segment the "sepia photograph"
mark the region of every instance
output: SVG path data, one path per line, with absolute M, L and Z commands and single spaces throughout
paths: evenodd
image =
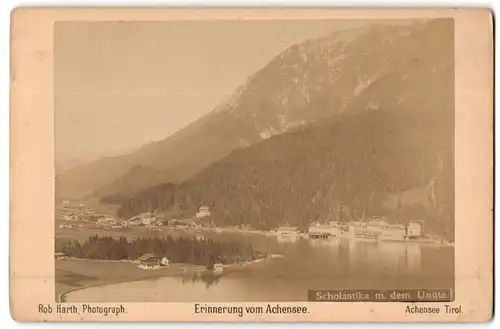
M 9 299 L 11 318 L 24 322 L 268 322 L 293 323 L 406 322 L 487 322 L 493 318 L 494 175 L 493 146 L 493 14 L 486 9 L 315 9 L 18 8 L 11 15 Z
M 247 19 L 143 21 L 60 21 L 54 22 L 53 67 L 55 196 L 54 229 L 55 303 L 187 302 L 253 302 L 360 301 L 348 291 L 414 291 L 416 300 L 455 300 L 455 29 L 454 18 L 425 19 Z

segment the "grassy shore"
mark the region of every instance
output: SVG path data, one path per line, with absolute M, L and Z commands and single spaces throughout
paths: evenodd
M 56 301 L 64 301 L 64 295 L 70 291 L 109 284 L 144 280 L 177 275 L 183 275 L 196 272 L 206 271 L 206 266 L 187 264 L 172 264 L 167 267 L 156 270 L 145 270 L 140 268 L 135 264 L 131 262 L 90 260 L 82 260 L 66 259 L 64 260 L 56 260 L 55 265 L 55 285 Z M 224 265 L 224 271 L 235 272 L 248 269 L 248 267 L 256 269 L 263 265 L 264 261 L 276 258 L 283 257 L 280 255 L 269 255 L 269 257 L 247 262 L 243 262 L 239 264 L 234 264 Z
M 173 264 L 167 267 L 157 270 L 145 270 L 138 268 L 136 264 L 128 262 L 98 261 L 90 260 L 56 260 L 55 265 L 55 280 L 56 300 L 59 300 L 62 295 L 67 292 L 78 289 L 109 284 L 148 279 L 157 278 L 165 276 L 176 275 L 192 271 L 204 270 L 204 266 L 199 266 L 187 264 Z

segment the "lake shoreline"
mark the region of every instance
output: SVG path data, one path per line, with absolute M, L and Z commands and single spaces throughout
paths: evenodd
M 67 258 L 69 259 L 56 260 L 56 303 L 62 303 L 66 302 L 66 296 L 70 293 L 84 289 L 122 283 L 151 280 L 166 277 L 178 276 L 208 271 L 205 266 L 189 264 L 172 264 L 167 267 L 154 270 L 146 270 L 138 268 L 137 263 L 133 261 L 100 260 Z M 249 261 L 238 264 L 232 264 L 224 265 L 224 269 L 238 268 L 247 267 L 268 260 L 284 256 L 272 254 L 268 257 Z M 90 274 L 96 272 L 105 274 L 100 277 L 92 277 Z M 69 277 L 68 282 L 65 282 L 64 276 Z M 116 272 L 120 274 L 112 274 Z
M 144 270 L 137 267 L 137 264 L 131 261 L 116 261 L 98 260 L 76 259 L 66 259 L 56 261 L 56 296 L 57 302 L 65 302 L 65 298 L 67 294 L 75 291 L 92 287 L 97 287 L 112 284 L 146 280 L 157 279 L 162 277 L 178 275 L 178 274 L 194 272 L 202 267 L 189 264 L 177 264 L 157 270 Z M 99 276 L 95 277 L 88 275 L 94 272 L 99 273 Z M 67 281 L 65 276 L 70 278 Z
M 351 236 L 348 232 L 344 232 L 338 235 L 330 235 L 325 238 L 311 238 L 308 233 L 297 233 L 291 236 L 286 236 L 289 238 L 295 238 L 305 240 L 339 239 L 346 240 L 377 242 L 402 243 L 411 244 L 428 245 L 448 247 L 454 247 L 455 243 L 450 241 L 442 240 L 435 238 L 429 238 L 421 237 L 413 239 L 386 239 L 384 238 L 374 239 Z M 206 229 L 205 231 L 224 233 L 247 235 L 257 235 L 271 237 L 281 237 L 280 233 L 273 231 L 263 231 L 247 229 L 246 230 L 228 227 L 218 227 L 215 229 Z

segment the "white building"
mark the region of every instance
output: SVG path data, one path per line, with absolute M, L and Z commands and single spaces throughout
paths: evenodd
M 405 229 L 404 225 L 392 224 L 394 225 L 389 225 L 385 226 L 383 230 L 381 231 L 382 233 L 381 239 L 388 240 L 401 241 L 405 239 Z
M 78 220 L 78 216 L 74 214 L 65 214 L 67 215 L 63 215 L 64 220 L 67 221 L 76 221 Z
M 358 230 L 366 228 L 366 224 L 362 222 L 358 221 L 350 221 L 348 224 L 348 231 L 351 236 L 356 236 Z
M 133 217 L 134 218 L 129 219 L 129 225 L 132 226 L 136 226 L 142 224 L 146 226 L 153 225 L 155 222 L 155 216 L 150 214 L 151 213 L 143 213 L 138 215 Z
M 292 236 L 297 236 L 298 234 L 298 227 L 290 226 L 282 226 L 277 229 L 277 232 L 280 237 L 281 236 L 285 237 Z
M 223 264 L 221 263 L 218 263 L 214 264 L 214 266 L 213 271 L 216 272 L 222 272 L 223 270 Z
M 97 220 L 97 224 L 110 225 L 115 225 L 117 224 L 117 220 L 113 217 L 109 215 L 105 215 L 101 217 L 100 217 L 98 221 Z
M 168 266 L 170 265 L 170 261 L 167 259 L 169 258 L 163 257 L 160 262 L 161 265 L 164 266 Z
M 421 230 L 422 232 L 421 224 L 416 222 L 410 222 L 407 228 L 407 233 L 408 237 L 417 237 L 421 236 Z
M 207 217 L 211 215 L 210 208 L 207 206 L 201 206 L 196 214 L 196 218 L 202 218 Z

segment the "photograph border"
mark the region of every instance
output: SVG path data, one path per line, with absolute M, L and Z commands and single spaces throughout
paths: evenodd
M 12 317 L 20 321 L 176 321 L 199 322 L 359 322 L 445 322 L 478 322 L 490 320 L 493 310 L 493 161 L 493 25 L 491 11 L 484 9 L 230 9 L 119 9 L 18 8 L 11 15 L 11 165 L 10 264 L 10 300 Z M 284 306 L 307 306 L 308 314 L 248 314 L 241 317 L 229 314 L 209 315 L 194 314 L 193 303 L 125 303 L 126 313 L 114 318 L 100 314 L 76 314 L 40 313 L 39 304 L 54 306 L 54 176 L 53 45 L 53 22 L 63 20 L 89 20 L 93 21 L 140 20 L 259 19 L 391 19 L 452 17 L 455 21 L 455 268 L 456 301 L 446 305 L 462 306 L 463 314 L 405 314 L 405 303 L 372 303 L 364 305 L 344 303 L 278 303 Z M 269 303 L 243 303 L 247 305 L 265 305 Z

